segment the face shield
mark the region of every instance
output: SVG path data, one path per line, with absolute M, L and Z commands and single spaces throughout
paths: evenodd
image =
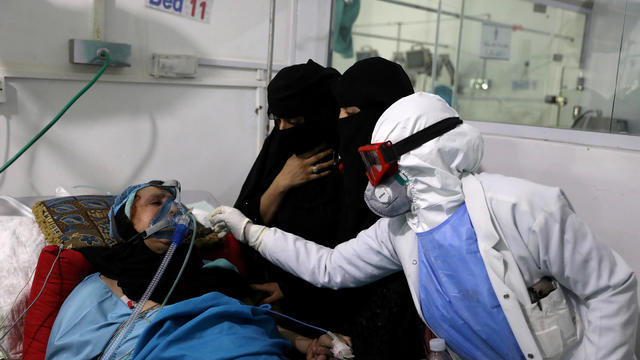
M 456 117 L 451 117 L 435 123 L 395 144 L 390 141 L 358 147 L 358 151 L 364 163 L 366 174 L 372 186 L 376 186 L 384 179 L 395 174 L 398 170 L 397 162 L 402 155 L 446 133 L 462 123 L 462 120 Z

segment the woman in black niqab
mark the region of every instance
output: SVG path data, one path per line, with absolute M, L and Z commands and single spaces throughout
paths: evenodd
M 267 138 L 244 183 L 234 205 L 256 223 L 274 226 L 301 236 L 310 236 L 307 238 L 314 241 L 314 233 L 323 229 L 311 229 L 308 217 L 314 213 L 302 214 L 299 207 L 314 201 L 320 194 L 310 190 L 327 189 L 327 183 L 336 182 L 337 178 L 335 174 L 305 183 L 288 191 L 273 219 L 264 219 L 260 211 L 260 199 L 281 171 L 288 159 L 294 155 L 307 154 L 320 146 L 334 149 L 337 145 L 337 137 L 336 125 L 339 109 L 331 93 L 331 88 L 339 77 L 339 73 L 335 69 L 326 68 L 310 60 L 306 63 L 294 65 L 280 70 L 268 86 L 268 114 L 276 120 L 276 126 Z M 290 119 L 302 116 L 304 123 L 285 129 L 280 129 L 278 125 L 281 119 Z M 294 222 L 305 224 L 305 228 L 296 228 Z M 317 200 L 323 203 L 336 202 L 329 199 L 323 201 Z M 292 201 L 297 197 L 302 201 Z M 325 227 L 324 219 L 319 219 Z M 303 221 L 297 222 L 297 217 Z
M 339 136 L 339 145 L 338 150 L 342 161 L 343 179 L 343 199 L 339 232 L 341 241 L 352 239 L 361 231 L 369 227 L 380 218 L 371 212 L 364 201 L 363 195 L 368 182 L 363 163 L 357 151 L 358 147 L 370 144 L 372 132 L 378 119 L 387 108 L 396 101 L 414 92 L 409 78 L 400 65 L 379 57 L 374 57 L 359 61 L 346 70 L 334 88 L 334 93 L 341 108 L 341 112 L 337 127 Z M 415 310 L 406 280 L 402 273 L 396 273 L 366 286 L 351 290 L 350 301 L 344 305 L 350 315 L 345 324 L 345 332 L 352 337 L 355 353 L 359 358 L 370 359 L 421 359 L 425 357 L 422 338 L 423 325 Z
M 261 203 L 263 196 L 283 169 L 288 160 L 294 156 L 304 157 L 318 152 L 318 148 L 337 148 L 337 137 L 336 126 L 339 110 L 331 90 L 340 75 L 335 69 L 326 68 L 310 60 L 306 63 L 293 65 L 280 70 L 267 87 L 268 113 L 276 122 L 276 126 L 267 138 L 244 183 L 234 205 L 255 223 L 273 226 L 326 246 L 333 247 L 336 243 L 341 201 L 341 177 L 334 167 L 320 176 L 312 177 L 308 181 L 287 190 L 271 217 L 261 212 Z M 280 304 L 286 314 L 315 325 L 341 331 L 332 319 L 332 314 L 337 313 L 331 304 L 337 301 L 332 299 L 337 296 L 335 290 L 319 289 L 267 262 L 253 249 L 243 246 L 249 272 L 249 282 L 259 284 L 276 282 L 284 295 Z M 280 122 L 302 117 L 303 122 L 284 129 Z M 313 163 L 301 170 L 301 172 L 312 174 Z M 298 332 L 306 333 L 307 329 L 294 328 Z M 321 160 L 322 163 L 332 163 L 330 158 Z
M 337 126 L 339 139 L 338 151 L 343 165 L 344 201 L 342 221 L 339 237 L 344 241 L 348 240 L 356 236 L 358 232 L 369 227 L 380 218 L 369 210 L 362 198 L 368 181 L 363 163 L 357 151 L 358 147 L 369 144 L 371 140 L 371 135 L 378 119 L 387 108 L 396 101 L 414 92 L 410 80 L 400 65 L 380 57 L 373 57 L 358 61 L 348 69 L 344 73 L 334 88 L 334 93 L 340 108 L 357 108 L 356 113 L 352 109 L 351 114 L 341 113 Z

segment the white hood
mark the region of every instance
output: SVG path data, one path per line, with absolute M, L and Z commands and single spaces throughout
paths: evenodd
M 426 231 L 440 224 L 452 214 L 464 201 L 460 177 L 465 172 L 473 172 L 478 169 L 483 153 L 483 142 L 480 132 L 475 128 L 463 123 L 447 133 L 401 156 L 398 162 L 399 168 L 404 171 L 410 180 L 408 189 L 412 204 L 411 212 L 406 214 L 408 223 L 415 232 Z M 378 121 L 372 134 L 372 144 L 388 141 L 395 143 L 441 120 L 451 117 L 458 117 L 458 113 L 440 97 L 436 95 L 420 92 L 405 97 L 397 101 L 384 112 Z

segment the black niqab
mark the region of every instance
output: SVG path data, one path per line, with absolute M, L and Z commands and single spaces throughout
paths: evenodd
M 358 147 L 369 144 L 373 130 L 378 119 L 387 108 L 396 101 L 414 92 L 409 78 L 400 65 L 380 57 L 372 57 L 357 62 L 344 72 L 334 89 L 334 93 L 337 101 L 341 107 L 356 106 L 360 109 L 359 113 L 338 120 L 339 151 L 343 165 L 344 204 L 342 210 L 340 233 L 341 240 L 345 241 L 356 236 L 358 232 L 369 227 L 379 218 L 369 210 L 363 199 L 364 191 L 367 185 L 367 179 L 363 163 L 357 151 Z
M 380 57 L 371 57 L 357 62 L 346 70 L 334 88 L 334 92 L 340 107 L 358 106 L 361 110 L 364 108 L 376 107 L 383 111 L 396 101 L 414 92 L 411 82 L 407 75 L 399 64 Z
M 276 128 L 269 134 L 242 187 L 234 206 L 239 209 L 255 223 L 263 224 L 259 210 L 260 198 L 271 184 L 291 155 L 303 153 L 323 144 L 329 147 L 337 147 L 337 134 L 336 125 L 339 109 L 331 91 L 340 75 L 334 68 L 326 68 L 310 60 L 306 63 L 293 65 L 280 70 L 268 85 L 268 112 L 279 118 L 305 117 L 304 125 L 282 130 Z M 289 192 L 283 202 L 300 202 L 297 206 L 312 202 L 320 190 L 320 195 L 324 196 L 327 183 L 335 182 L 336 176 L 331 175 L 302 185 Z M 288 210 L 286 205 L 278 209 L 275 219 L 269 225 L 278 226 L 285 230 L 297 219 L 303 216 L 313 217 L 313 212 L 304 215 L 297 209 Z M 306 221 L 300 221 L 303 225 Z
M 338 137 L 336 127 L 339 109 L 331 90 L 340 75 L 335 69 L 323 67 L 310 60 L 304 64 L 293 65 L 279 71 L 268 86 L 268 112 L 278 118 L 304 117 L 304 125 L 282 130 L 276 128 L 269 134 L 242 187 L 234 206 L 256 223 L 275 227 L 323 245 L 332 247 L 336 245 L 341 199 L 341 178 L 337 170 L 321 178 L 310 181 L 287 191 L 270 223 L 266 224 L 260 214 L 260 199 L 279 173 L 291 155 L 304 153 L 322 144 L 335 149 Z M 249 282 L 259 283 L 275 281 L 279 284 L 285 296 L 282 301 L 282 309 L 289 315 L 317 326 L 327 326 L 334 323 L 330 319 L 335 312 L 330 305 L 333 290 L 319 289 L 268 263 L 256 251 L 244 246 L 244 254 L 248 264 Z M 293 328 L 304 333 L 305 329 Z
M 335 146 L 337 142 L 337 135 L 335 127 L 339 109 L 331 93 L 331 89 L 335 84 L 340 75 L 335 69 L 323 67 L 311 60 L 304 64 L 297 64 L 281 69 L 270 82 L 267 88 L 268 113 L 278 118 L 292 118 L 300 116 L 304 117 L 304 124 L 283 131 L 280 141 L 284 148 L 299 154 L 309 151 L 323 143 L 331 147 Z
M 354 237 L 361 231 L 369 227 L 380 218 L 371 212 L 364 201 L 364 191 L 368 182 L 363 163 L 357 151 L 358 147 L 369 144 L 373 130 L 378 119 L 387 108 L 396 101 L 413 93 L 413 89 L 410 80 L 400 65 L 379 57 L 375 57 L 358 61 L 345 72 L 333 90 L 341 107 L 358 106 L 360 112 L 338 120 L 339 148 L 343 166 L 343 186 L 344 190 L 339 232 L 342 242 Z M 421 322 L 413 304 L 407 282 L 402 271 L 357 289 L 351 289 L 350 301 L 341 305 L 349 316 L 344 319 L 346 333 L 351 335 L 355 352 L 359 358 L 374 359 L 420 359 L 425 357 L 422 347 L 422 331 Z

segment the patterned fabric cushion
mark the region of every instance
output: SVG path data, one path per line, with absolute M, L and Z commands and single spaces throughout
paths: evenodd
M 55 198 L 37 202 L 32 209 L 34 216 L 48 243 L 56 245 L 62 244 L 66 248 L 72 247 L 76 248 L 87 246 L 112 246 L 117 242 L 109 236 L 109 225 L 108 212 L 115 198 L 114 196 L 98 195 L 87 195 L 85 196 L 74 196 Z
M 63 244 L 65 248 L 91 246 L 111 246 L 116 244 L 116 240 L 111 237 L 109 230 L 110 224 L 108 216 L 108 212 L 114 201 L 116 196 L 96 195 L 87 195 L 83 196 L 72 196 L 56 198 L 37 202 L 32 209 L 35 218 L 48 243 L 56 245 Z M 212 230 L 198 223 L 196 235 L 195 246 L 207 249 L 222 242 Z

